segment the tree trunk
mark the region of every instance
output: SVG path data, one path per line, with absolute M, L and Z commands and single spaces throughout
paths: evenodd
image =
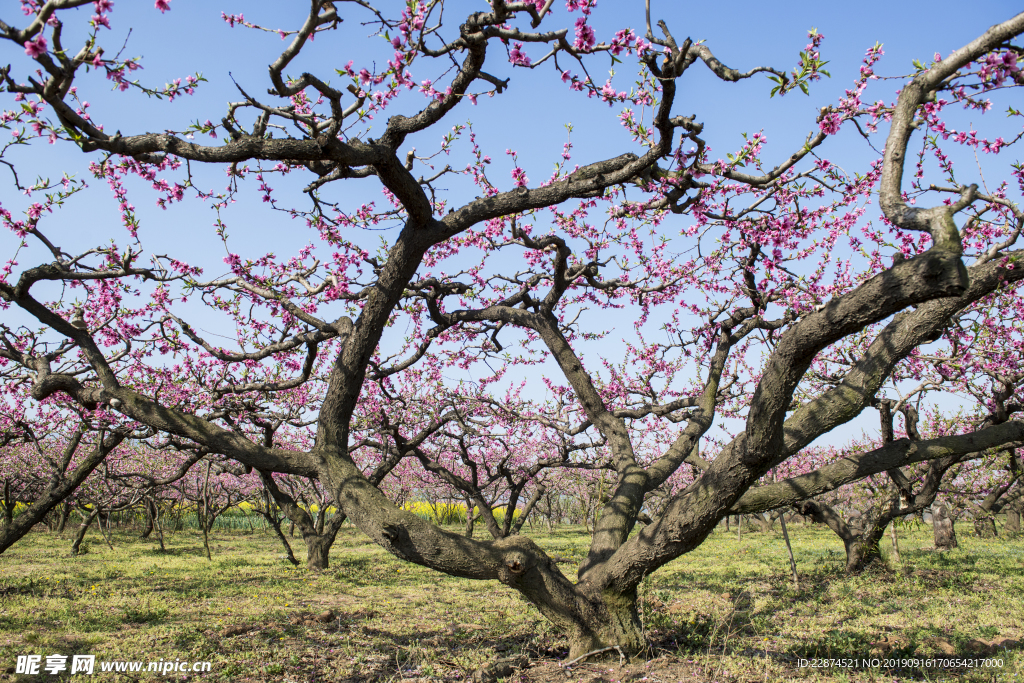
M 991 513 L 978 513 L 974 520 L 974 524 L 976 535 L 980 538 L 995 538 L 997 534 L 994 517 Z
M 948 510 L 943 503 L 932 508 L 932 520 L 935 549 L 940 551 L 955 549 L 958 545 L 954 525 L 954 521 L 948 514 Z
M 110 513 L 102 513 L 101 511 L 97 524 L 102 537 L 108 546 L 110 550 L 114 549 L 111 538 L 110 521 L 111 516 Z
M 761 533 L 765 533 L 772 532 L 774 528 L 774 523 L 777 518 L 773 518 L 770 513 L 759 513 L 751 516 L 755 523 Z
M 1020 533 L 1021 526 L 1020 523 L 1020 512 L 1016 504 L 1006 507 L 1006 519 L 1004 527 L 1005 532 L 1009 534 L 1015 534 Z
M 329 551 L 335 537 L 322 534 L 311 534 L 304 537 L 307 549 L 307 558 L 306 569 L 312 571 L 320 571 L 329 568 Z
M 146 516 L 146 526 L 140 536 L 141 539 L 146 539 L 151 535 L 154 530 L 153 512 L 151 507 L 152 503 L 147 499 L 144 503 L 144 508 Z
M 837 510 L 827 504 L 805 499 L 795 506 L 801 514 L 815 522 L 825 524 L 843 541 L 847 558 L 846 569 L 847 573 L 858 573 L 863 570 L 870 564 L 881 559 L 880 545 L 890 518 L 884 515 L 869 520 L 863 516 L 848 524 Z
M 294 566 L 298 566 L 300 563 L 295 557 L 287 538 L 281 528 L 281 524 L 279 520 L 272 521 L 268 520 L 282 544 L 285 550 L 286 559 Z
M 893 520 L 890 526 L 890 532 L 892 547 L 892 556 L 894 561 L 897 565 L 901 564 L 901 558 L 899 549 L 896 525 L 898 521 Z
M 574 625 L 569 634 L 570 651 L 568 657 L 573 659 L 595 651 L 614 646 L 619 647 L 626 655 L 632 655 L 646 650 L 647 642 L 643 632 L 637 607 L 636 592 L 631 595 L 615 595 L 607 593 L 592 603 L 595 609 L 585 624 Z M 617 653 L 613 651 L 604 655 L 618 657 Z
M 10 491 L 10 480 L 5 478 L 3 490 L 3 499 L 0 503 L 0 507 L 2 507 L 2 513 L 3 527 L 5 530 L 11 528 L 13 521 L 13 511 L 16 503 L 12 499 Z
M 153 506 L 154 515 L 153 519 L 157 532 L 160 552 L 166 552 L 164 540 L 163 525 L 161 517 L 161 507 L 154 501 Z
M 52 509 L 66 499 L 93 471 L 112 449 L 116 448 L 125 438 L 121 435 L 115 435 L 108 440 L 98 444 L 74 470 L 57 483 L 51 486 L 25 510 L 20 514 L 15 522 L 6 526 L 0 534 L 0 553 L 4 552 L 8 547 L 21 538 Z
M 329 521 L 322 519 L 322 523 L 318 525 L 304 508 L 297 503 L 293 497 L 281 489 L 270 475 L 264 472 L 259 472 L 265 488 L 281 511 L 289 518 L 292 530 L 297 526 L 307 547 L 307 570 L 318 571 L 329 568 L 329 551 L 346 516 L 340 509 Z M 328 501 L 322 501 L 325 510 Z M 282 535 L 285 546 L 290 548 Z
M 85 517 L 83 521 L 80 525 L 75 535 L 71 549 L 71 555 L 79 555 L 82 542 L 86 534 L 88 528 L 95 519 L 99 516 L 99 512 L 98 508 L 94 508 L 89 515 Z
M 203 536 L 204 548 L 207 559 L 212 562 L 212 556 L 209 543 L 209 529 L 205 523 L 201 525 L 201 527 Z
M 844 539 L 847 557 L 846 572 L 851 573 L 858 573 L 864 570 L 873 562 L 881 561 L 880 542 L 884 535 L 887 524 L 879 529 L 877 524 L 871 526 L 870 530 L 860 534 L 852 536 L 849 540 Z
M 795 589 L 799 590 L 799 583 L 797 569 L 795 561 L 795 557 L 792 549 L 786 523 L 785 514 L 779 516 L 779 519 L 785 544 L 788 552 Z
M 72 505 L 66 501 L 63 504 L 59 505 L 58 524 L 57 523 L 56 533 L 60 534 L 64 532 L 66 524 L 72 510 Z

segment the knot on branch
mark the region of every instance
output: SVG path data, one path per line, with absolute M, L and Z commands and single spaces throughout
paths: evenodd
M 522 551 L 516 550 L 505 555 L 504 564 L 508 571 L 515 575 L 520 575 L 526 572 L 532 564 L 528 555 Z
M 538 558 L 546 558 L 541 550 L 529 540 L 517 535 L 495 542 L 496 549 L 502 553 L 499 568 L 499 580 L 508 585 L 514 585 L 519 583 L 527 573 L 534 569 L 537 565 Z

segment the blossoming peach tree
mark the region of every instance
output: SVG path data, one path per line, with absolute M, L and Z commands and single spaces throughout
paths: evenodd
M 572 657 L 611 646 L 632 654 L 645 648 L 635 600 L 642 578 L 701 544 L 725 515 L 775 509 L 893 468 L 1014 444 L 1024 438 L 1024 423 L 1007 414 L 964 432 L 917 440 L 895 439 L 773 482 L 760 480 L 876 403 L 884 386 L 897 387 L 923 346 L 958 344 L 977 333 L 957 325 L 968 308 L 999 309 L 984 322 L 1020 345 L 1016 289 L 1024 274 L 1016 246 L 1024 217 L 1014 200 L 1024 182 L 1021 165 L 1001 165 L 999 181 L 969 182 L 981 173 L 955 166 L 961 150 L 1005 161 L 1020 133 L 979 132 L 957 112 L 978 115 L 1024 82 L 1018 63 L 1024 14 L 1000 22 L 966 44 L 900 78 L 895 100 L 867 99 L 883 49 L 871 46 L 846 96 L 820 109 L 803 143 L 777 154 L 757 132 L 720 158 L 707 144 L 715 123 L 680 111 L 680 87 L 701 70 L 726 83 L 768 78 L 768 96 L 807 92 L 823 76 L 822 35 L 813 31 L 795 69 L 728 67 L 709 44 L 690 40 L 647 10 L 644 24 L 601 36 L 593 0 L 482 3 L 453 23 L 451 3 L 410 1 L 392 14 L 363 0 L 310 0 L 308 12 L 281 29 L 225 13 L 227 25 L 285 45 L 270 65 L 266 95 L 237 86 L 223 115 L 152 131 L 125 106 L 100 117 L 85 92 L 112 82 L 117 96 L 180 101 L 208 86 L 200 73 L 157 88 L 146 84 L 141 62 L 121 51 L 114 5 L 107 0 L 21 0 L 23 18 L 4 17 L 0 34 L 21 63 L 0 69 L 9 139 L 2 159 L 25 204 L 5 196 L 2 219 L 20 247 L 0 273 L 4 376 L 30 386 L 34 401 L 68 400 L 117 422 L 143 426 L 257 470 L 315 478 L 325 485 L 350 521 L 398 558 L 459 577 L 501 580 L 569 635 Z M 384 464 L 397 472 L 425 471 L 487 507 L 542 471 L 596 468 L 609 473 L 588 556 L 569 577 L 535 542 L 486 518 L 492 539 L 466 538 L 392 504 L 372 475 Z M 610 127 L 629 134 L 578 156 L 569 137 L 549 177 L 531 180 L 515 133 L 493 141 L 463 119 L 530 103 L 515 93 L 516 80 L 545 76 L 581 107 L 620 110 Z M 28 184 L 13 160 L 23 146 L 48 145 L 76 147 L 114 195 L 123 228 L 67 231 L 60 224 L 88 183 L 74 176 Z M 150 185 L 163 209 L 194 200 L 213 209 L 229 272 L 209 277 L 181 238 L 170 255 L 146 249 L 148 213 L 131 202 Z M 287 257 L 240 254 L 230 235 L 255 231 L 259 218 L 232 219 L 234 204 L 253 200 L 307 228 L 310 243 Z M 857 133 L 878 158 L 862 168 L 829 161 L 836 136 Z M 329 51 L 332 73 L 297 69 L 336 32 L 347 37 Z M 216 192 L 198 184 L 205 166 L 227 167 L 229 186 Z M 265 425 L 316 429 L 311 441 L 277 437 Z M 518 418 L 543 427 L 543 442 L 528 444 Z M 235 338 L 221 345 L 207 327 L 233 325 Z M 364 51 L 344 30 L 374 33 Z M 1012 106 L 1008 122 L 977 117 L 996 127 L 1020 125 Z M 171 10 L 174 0 L 157 0 L 154 19 Z M 618 70 L 606 80 L 593 75 L 609 63 Z M 657 513 L 640 531 L 633 528 L 647 510 Z M 719 444 L 702 456 L 701 438 Z

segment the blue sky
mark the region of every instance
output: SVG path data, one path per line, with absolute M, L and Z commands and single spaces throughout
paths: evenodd
M 724 63 L 742 71 L 761 64 L 792 70 L 813 26 L 826 36 L 821 52 L 833 77 L 813 84 L 811 94 L 768 98 L 772 84 L 762 75 L 738 84 L 721 83 L 698 63 L 682 81 L 676 107 L 677 114 L 696 114 L 711 147 L 721 155 L 742 145 L 741 133 L 763 131 L 770 142 L 763 157 L 772 165 L 792 153 L 814 129 L 819 107 L 835 102 L 854 81 L 865 50 L 880 41 L 887 53 L 875 70 L 882 75 L 910 74 L 914 58 L 929 62 L 936 51 L 945 55 L 1020 9 L 1015 2 L 987 2 L 970 10 L 962 3 L 766 3 L 762 2 L 686 3 L 651 0 L 653 19 L 664 18 L 677 39 L 703 40 Z M 258 1 L 214 3 L 172 0 L 170 13 L 160 14 L 149 0 L 119 0 L 111 17 L 112 31 L 102 35 L 109 54 L 127 40 L 124 56 L 142 56 L 144 82 L 153 86 L 200 71 L 209 80 L 194 95 L 166 104 L 131 93 L 111 93 L 108 82 L 95 73 L 81 79 L 78 86 L 95 119 L 126 134 L 184 128 L 190 121 L 221 120 L 226 101 L 240 99 L 232 81 L 261 98 L 270 84 L 265 70 L 284 45 L 278 36 L 229 27 L 220 17 L 222 10 L 272 28 L 296 28 L 305 4 Z M 514 148 L 533 185 L 547 177 L 566 140 L 565 124 L 573 123 L 574 163 L 584 164 L 635 149 L 616 119 L 619 110 L 567 91 L 550 68 L 528 71 L 512 68 L 494 50 L 487 70 L 500 78 L 512 77 L 507 94 L 491 99 L 481 98 L 477 107 L 461 106 L 445 121 L 446 126 L 471 121 L 486 152 L 494 158 L 490 179 L 511 186 L 506 148 Z M 167 253 L 205 268 L 207 278 L 225 272 L 223 247 L 213 231 L 214 214 L 200 202 L 186 201 L 162 211 L 152 192 L 137 181 L 129 185 L 142 222 L 142 240 L 149 253 Z M 251 258 L 272 250 L 284 257 L 316 237 L 282 213 L 268 211 L 252 183 L 225 213 L 232 251 Z M 305 69 L 338 82 L 333 70 L 354 59 L 356 68 L 386 61 L 392 50 L 363 23 L 370 17 L 358 7 L 337 3 L 346 21 L 336 33 L 323 35 L 286 72 L 294 75 Z M 93 188 L 46 224 L 69 252 L 113 240 L 128 243 L 109 192 L 90 179 Z M 32 145 L 5 154 L 23 175 L 59 176 L 61 170 L 86 178 L 89 158 L 68 145 Z M 626 25 L 643 33 L 643 1 L 601 0 L 595 13 L 599 41 Z M 845 128 L 821 154 L 849 168 L 864 168 L 875 155 L 854 132 Z M 607 341 L 583 350 L 589 360 L 621 353 L 616 339 L 631 333 L 630 312 L 593 322 L 612 327 Z M 331 196 L 350 206 L 381 197 L 375 181 L 335 184 Z M 445 10 L 449 37 L 466 12 L 484 8 L 483 2 L 450 2 Z M 193 169 L 200 188 L 221 190 L 227 181 L 222 169 Z M 29 199 L 17 195 L 0 167 L 0 197 L 5 209 L 21 209 Z M 283 206 L 304 206 L 298 182 L 275 185 Z M 14 74 L 25 74 L 24 52 L 6 43 L 1 61 L 15 64 Z M 207 331 L 233 336 L 225 320 L 202 314 L 199 322 Z M 423 151 L 435 147 L 444 126 L 409 141 Z M 23 266 L 50 260 L 34 245 L 18 257 Z M 0 235 L 0 254 L 6 262 L 18 244 L 12 234 Z M 590 72 L 600 83 L 607 74 L 608 59 L 596 56 Z M 622 64 L 614 82 L 623 91 L 633 80 L 633 70 Z M 556 1 L 553 26 L 570 25 L 574 18 Z M 892 101 L 892 82 L 876 84 L 869 96 Z M 65 43 L 76 50 L 82 33 L 66 20 Z M 425 101 L 411 93 L 394 110 L 406 114 Z M 396 233 L 385 231 L 359 237 L 369 248 Z M 8 24 L 24 21 L 12 2 L 0 15 Z M 433 77 L 435 69 L 413 65 L 416 77 Z M 453 187 L 451 204 L 472 197 Z M 386 11 L 401 7 L 401 2 L 386 0 L 378 4 Z M 92 6 L 70 14 L 86 20 Z M 872 414 L 864 426 L 872 430 L 876 422 Z M 0 96 L 6 109 L 12 105 L 7 94 Z M 989 116 L 1002 117 L 999 103 Z M 453 166 L 468 160 L 454 155 Z M 854 424 L 842 433 L 860 431 Z

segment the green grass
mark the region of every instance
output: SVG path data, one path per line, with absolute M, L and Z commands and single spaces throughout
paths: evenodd
M 1024 657 L 1019 649 L 1001 652 L 1004 667 L 996 672 L 857 669 L 833 672 L 796 667 L 798 658 L 924 656 L 949 648 L 966 656 L 983 641 L 1024 638 L 1024 540 L 976 539 L 960 528 L 961 549 L 940 555 L 931 551 L 930 527 L 902 533 L 902 567 L 880 567 L 854 578 L 843 573 L 842 545 L 827 529 L 797 526 L 791 530 L 801 584 L 793 588 L 781 534 L 715 534 L 696 551 L 667 565 L 641 585 L 641 615 L 654 648 L 647 662 L 577 665 L 568 675 L 557 666 L 566 653 L 566 641 L 527 603 L 498 583 L 451 578 L 395 560 L 351 527 L 343 528 L 331 553 L 331 569 L 317 575 L 289 567 L 275 538 L 260 532 L 223 531 L 212 534 L 213 562 L 202 556 L 202 538 L 191 532 L 168 534 L 166 554 L 132 534 L 115 532 L 112 552 L 93 531 L 88 554 L 69 558 L 70 539 L 43 532 L 32 533 L 0 557 L 0 680 L 29 680 L 12 674 L 17 654 L 95 654 L 98 660 L 210 660 L 213 668 L 202 680 L 247 681 L 337 681 L 464 680 L 478 667 L 501 656 L 524 653 L 534 662 L 520 680 L 541 681 L 659 680 L 738 681 L 836 680 L 1024 680 Z M 582 529 L 565 528 L 534 536 L 546 550 L 580 561 L 589 539 Z M 117 680 L 116 674 L 97 674 L 98 680 Z M 37 680 L 61 680 L 46 674 Z M 562 564 L 567 575 L 576 567 Z

